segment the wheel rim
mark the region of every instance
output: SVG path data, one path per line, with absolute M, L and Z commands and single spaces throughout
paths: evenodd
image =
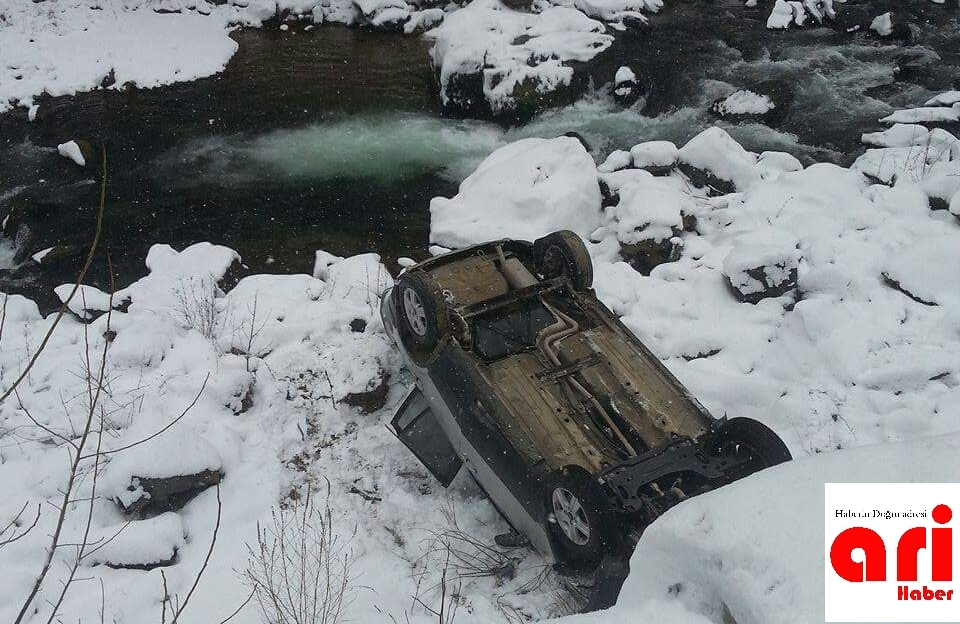
M 584 508 L 576 496 L 566 488 L 555 488 L 552 497 L 552 501 L 555 519 L 566 537 L 573 543 L 581 546 L 587 544 L 590 538 L 590 526 Z
M 417 293 L 408 287 L 404 290 L 403 299 L 405 315 L 410 326 L 414 333 L 421 337 L 425 336 L 427 332 L 426 313 L 423 305 Z

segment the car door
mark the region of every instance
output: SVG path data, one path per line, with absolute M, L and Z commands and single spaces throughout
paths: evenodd
M 418 388 L 414 387 L 397 411 L 391 423 L 393 430 L 402 443 L 414 454 L 428 471 L 446 488 L 453 480 L 464 464 L 440 426 L 426 398 Z

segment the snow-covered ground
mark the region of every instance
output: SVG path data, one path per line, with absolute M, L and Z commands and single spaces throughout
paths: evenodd
M 960 435 L 954 434 L 915 441 L 877 445 L 790 462 L 673 508 L 646 531 L 632 559 L 632 574 L 625 583 L 618 604 L 607 611 L 561 619 L 562 624 L 625 624 L 650 620 L 670 624 L 706 624 L 732 621 L 741 624 L 806 624 L 823 621 L 824 609 L 823 543 L 824 483 L 910 483 L 953 482 L 960 480 L 960 465 L 955 459 L 960 450 Z
M 157 244 L 146 259 L 151 274 L 116 293 L 111 316 L 107 294 L 84 288 L 71 306 L 79 318 L 68 315 L 17 393 L 0 404 L 0 528 L 26 504 L 25 529 L 38 502 L 57 502 L 68 475 L 65 459 L 88 414 L 88 375 L 105 349 L 108 361 L 87 453 L 102 443 L 108 462 L 84 461 L 62 542 L 75 544 L 83 533 L 92 493 L 91 551 L 60 611 L 64 618 L 128 622 L 160 617 L 165 591 L 184 600 L 207 552 L 221 501 L 217 548 L 181 622 L 219 622 L 241 604 L 249 591 L 240 579 L 258 528 L 278 505 L 296 506 L 309 490 L 330 500 L 335 526 L 355 558 L 352 621 L 435 620 L 417 598 L 435 609 L 444 564 L 437 539 L 457 539 L 456 527 L 486 544 L 504 527 L 493 509 L 467 481 L 444 493 L 383 426 L 410 383 L 379 326 L 378 296 L 391 280 L 376 256 L 340 259 L 319 252 L 313 275 L 249 276 L 224 294 L 216 284 L 239 257 L 225 247 L 201 244 L 179 251 Z M 432 242 L 452 248 L 498 236 L 532 237 L 569 227 L 590 238 L 598 293 L 716 415 L 751 416 L 773 427 L 800 458 L 854 447 L 946 434 L 960 430 L 960 224 L 960 148 L 954 136 L 921 123 L 956 119 L 956 95 L 948 92 L 915 111 L 894 114 L 890 131 L 864 138 L 873 148 L 848 169 L 822 163 L 805 168 L 788 153 L 750 153 L 717 127 L 680 146 L 660 142 L 624 146 L 600 173 L 577 139 L 527 139 L 497 150 L 462 184 L 459 195 L 431 202 Z M 818 484 L 839 474 L 872 481 L 903 465 L 905 478 L 922 479 L 956 450 L 957 438 L 840 453 L 783 467 L 679 507 L 651 528 L 641 543 L 623 602 L 614 613 L 687 622 L 720 622 L 722 604 L 743 624 L 804 619 L 816 610 L 819 585 L 803 572 L 810 561 L 802 539 L 819 520 Z M 0 107 L 29 104 L 43 91 L 54 94 L 94 88 L 113 71 L 114 85 L 152 86 L 219 72 L 236 47 L 227 35 L 231 25 L 270 18 L 277 7 L 135 2 L 103 6 L 74 0 L 52 3 L 0 3 L 0 49 L 13 51 L 0 69 Z M 466 622 L 562 615 L 555 579 L 535 555 L 518 550 L 480 577 L 464 579 L 455 599 Z M 542 44 L 544 55 L 578 32 L 567 61 L 604 46 L 603 24 L 619 11 L 657 9 L 653 3 L 614 5 L 575 2 L 499 21 L 483 35 L 529 52 Z M 41 504 L 37 529 L 0 549 L 0 617 L 13 621 L 39 570 L 56 519 L 50 505 Z M 0 386 L 7 388 L 40 343 L 52 319 L 40 317 L 33 303 L 15 295 L 6 300 L 0 344 Z M 222 482 L 172 512 L 129 522 L 120 509 L 140 502 L 145 480 L 205 472 L 223 475 Z M 776 539 L 763 524 L 751 535 L 739 531 L 760 512 L 743 498 L 765 500 L 779 517 L 816 518 L 796 532 L 797 568 L 769 560 L 748 546 Z M 60 548 L 30 621 L 45 620 L 78 551 Z M 624 261 L 644 245 L 668 245 L 672 259 L 644 275 Z M 701 563 L 716 555 L 746 571 L 743 591 Z M 367 415 L 347 396 L 375 389 L 387 383 L 386 405 Z M 325 21 L 349 14 L 354 4 L 331 3 L 319 11 Z M 759 595 L 772 574 L 784 579 L 782 593 Z M 111 568 L 171 560 L 172 566 L 149 571 Z M 702 516 L 717 528 L 715 540 L 696 533 Z M 257 608 L 251 603 L 232 621 L 258 622 Z M 378 4 L 358 9 L 368 16 L 393 7 Z M 63 45 L 77 50 L 70 58 L 49 52 Z M 499 11 L 479 0 L 467 10 Z M 316 13 L 313 2 L 301 2 L 298 11 Z M 664 593 L 678 581 L 690 592 Z

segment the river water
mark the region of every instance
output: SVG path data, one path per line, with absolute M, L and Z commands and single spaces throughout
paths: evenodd
M 916 105 L 934 92 L 951 88 L 960 74 L 960 33 L 948 12 L 909 47 L 817 28 L 772 34 L 763 27 L 768 9 L 750 11 L 730 0 L 715 2 L 674 2 L 645 29 L 622 35 L 594 73 L 611 77 L 621 63 L 632 66 L 649 89 L 649 96 L 628 110 L 615 105 L 601 81 L 575 105 L 542 114 L 521 128 L 503 128 L 490 122 L 441 118 L 423 39 L 334 27 L 292 32 L 249 30 L 233 33 L 241 47 L 222 75 L 153 90 L 106 90 L 45 101 L 40 122 L 26 124 L 21 113 L 0 115 L 0 213 L 25 205 L 48 221 L 50 229 L 34 233 L 30 252 L 61 243 L 82 244 L 90 236 L 97 191 L 91 169 L 81 170 L 56 154 L 55 144 L 78 137 L 107 147 L 109 175 L 105 250 L 110 250 L 121 284 L 145 272 L 142 260 L 151 243 L 166 242 L 178 247 L 205 239 L 237 248 L 251 271 L 310 272 L 316 248 L 343 255 L 375 250 L 391 261 L 399 255 L 422 255 L 427 245 L 430 197 L 455 193 L 459 181 L 496 147 L 527 136 L 551 137 L 574 131 L 585 137 L 599 161 L 611 150 L 654 138 L 683 142 L 716 121 L 706 111 L 711 102 L 737 88 L 766 80 L 786 81 L 795 93 L 783 122 L 775 129 L 758 124 L 726 126 L 747 148 L 787 150 L 804 160 L 850 161 L 857 150 L 859 133 L 878 128 L 877 119 L 897 107 Z M 13 264 L 7 240 L 0 262 Z M 11 285 L 10 270 L 0 272 L 0 285 Z M 43 278 L 60 281 L 66 273 Z M 102 270 L 92 281 L 104 282 Z

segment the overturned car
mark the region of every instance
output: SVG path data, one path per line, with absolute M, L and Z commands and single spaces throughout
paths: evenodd
M 531 242 L 508 240 L 491 242 L 430 259 L 405 270 L 383 299 L 381 312 L 385 326 L 418 382 L 391 420 L 395 433 L 445 487 L 465 465 L 509 523 L 549 560 L 576 565 L 593 565 L 607 554 L 630 547 L 630 537 L 677 502 L 792 458 L 782 440 L 765 425 L 747 418 L 715 419 L 592 292 L 592 264 L 583 242 L 572 232 L 560 231 Z

